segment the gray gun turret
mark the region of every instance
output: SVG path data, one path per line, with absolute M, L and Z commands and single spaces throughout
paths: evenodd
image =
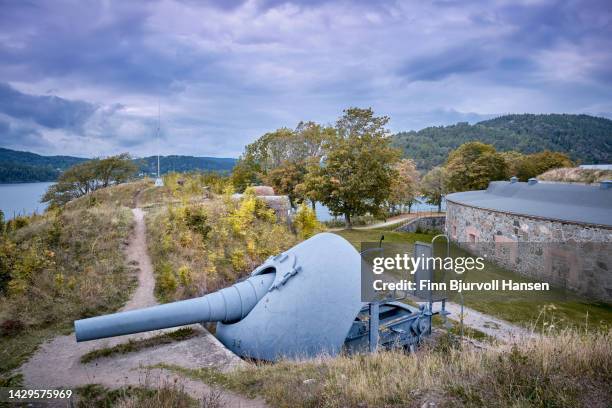
M 201 297 L 147 308 L 75 321 L 76 341 L 85 341 L 204 322 L 217 322 L 216 335 L 225 346 L 240 356 L 273 361 L 284 357 L 291 358 L 309 357 L 321 354 L 336 355 L 344 349 L 352 352 L 368 350 L 372 338 L 376 338 L 376 345 L 396 345 L 413 346 L 430 328 L 431 314 L 425 310 L 396 302 L 384 302 L 373 307 L 361 301 L 360 275 L 361 259 L 359 254 L 346 240 L 335 234 L 321 233 L 274 257 L 270 258 L 252 272 L 250 277 L 232 286 Z M 376 310 L 376 325 L 372 326 L 370 310 Z M 368 335 L 372 327 L 377 332 L 375 337 Z

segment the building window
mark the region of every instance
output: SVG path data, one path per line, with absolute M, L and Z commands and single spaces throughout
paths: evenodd
M 476 242 L 476 238 L 475 234 L 469 234 L 469 242 L 474 243 Z

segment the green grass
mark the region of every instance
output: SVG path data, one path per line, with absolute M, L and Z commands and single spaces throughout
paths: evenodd
M 590 301 L 564 289 L 551 287 L 550 291 L 535 292 L 523 291 L 480 291 L 463 293 L 465 305 L 475 310 L 495 316 L 514 323 L 538 330 L 547 329 L 551 324 L 562 327 L 576 327 L 596 330 L 602 327 L 608 327 L 612 322 L 612 305 L 604 303 Z M 474 270 L 462 275 L 454 274 L 453 279 L 462 279 L 467 282 L 483 282 L 493 280 L 511 280 L 517 282 L 540 282 L 507 270 L 490 262 L 485 262 L 486 267 L 482 271 Z M 452 256 L 468 254 L 462 249 L 452 246 L 451 252 Z M 450 301 L 459 302 L 460 298 L 456 293 L 450 297 Z
M 490 336 L 485 333 L 481 331 L 464 325 L 463 336 L 476 340 L 480 342 L 494 344 L 498 342 L 494 337 Z M 460 336 L 460 322 L 456 320 L 449 318 L 450 322 L 453 326 L 447 331 L 450 335 L 455 337 Z M 432 321 L 433 327 L 437 327 L 442 328 L 446 330 L 442 322 L 442 318 L 438 315 L 434 315 Z
M 508 291 L 504 292 L 479 291 L 463 293 L 465 305 L 473 309 L 523 326 L 541 331 L 549 328 L 551 324 L 557 327 L 577 327 L 589 330 L 595 330 L 612 325 L 612 305 L 605 303 L 589 301 L 569 291 L 551 287 L 551 291 L 543 292 Z M 430 242 L 434 235 L 391 231 L 376 229 L 367 230 L 353 229 L 334 232 L 346 239 L 359 251 L 362 242 L 378 242 L 381 236 L 385 235 L 384 243 L 399 243 Z M 462 275 L 454 274 L 453 279 L 462 279 L 466 282 L 483 282 L 493 280 L 512 280 L 516 282 L 538 282 L 538 280 L 527 278 L 486 261 L 486 267 L 482 271 L 474 270 Z M 470 254 L 452 244 L 450 256 L 465 256 Z M 445 253 L 445 244 L 436 245 L 436 253 Z M 449 300 L 458 303 L 461 297 L 453 293 Z
M 81 363 L 88 363 L 97 359 L 111 356 L 117 354 L 125 354 L 142 350 L 143 349 L 185 340 L 196 336 L 197 334 L 192 328 L 186 327 L 188 328 L 182 328 L 172 332 L 166 333 L 156 336 L 139 340 L 130 340 L 126 343 L 116 345 L 116 346 L 98 349 L 93 350 L 83 355 L 80 359 Z
M 362 242 L 378 242 L 383 234 L 384 236 L 384 243 L 413 243 L 417 241 L 426 242 L 430 242 L 434 235 L 432 234 L 426 234 L 412 233 L 389 231 L 385 229 L 344 229 L 346 230 L 336 231 L 334 233 L 343 237 L 348 241 L 359 251 Z

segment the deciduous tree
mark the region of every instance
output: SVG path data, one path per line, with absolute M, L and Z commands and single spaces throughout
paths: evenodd
M 568 167 L 572 167 L 575 165 L 566 154 L 558 152 L 543 151 L 540 152 L 524 156 L 517 170 L 516 175 L 521 181 L 526 181 L 530 178 L 535 177 L 549 170 L 556 168 Z
M 111 185 L 125 182 L 137 172 L 137 167 L 133 162 L 127 153 L 102 159 L 95 159 L 72 166 L 62 173 L 58 179 L 57 183 L 50 186 L 42 198 L 41 202 L 49 202 L 50 207 L 57 207 L 62 205 L 73 199 L 83 196 L 91 192 Z
M 325 142 L 334 136 L 335 130 L 330 127 L 324 127 L 313 122 L 300 122 L 294 130 L 283 128 L 267 133 L 246 147 L 244 153 L 233 172 L 232 179 L 237 190 L 242 191 L 249 185 L 259 182 L 264 182 L 273 186 L 278 193 L 288 195 L 291 201 L 292 206 L 307 199 L 312 199 L 313 195 L 307 195 L 303 186 L 299 187 L 303 183 L 311 163 L 318 162 L 324 151 Z
M 336 123 L 337 136 L 330 141 L 323 165 L 313 170 L 310 179 L 312 183 L 316 182 L 317 195 L 333 214 L 343 214 L 348 228 L 352 226 L 351 221 L 352 217 L 367 213 L 378 214 L 389 197 L 393 180 L 397 177 L 395 165 L 399 159 L 399 151 L 391 147 L 386 127 L 389 117 L 376 117 L 371 109 L 350 108 L 344 111 L 344 115 Z
M 439 212 L 441 212 L 441 206 L 444 196 L 447 191 L 447 175 L 446 171 L 443 167 L 439 166 L 429 171 L 423 178 L 420 185 L 420 193 L 426 198 L 428 203 L 437 206 Z
M 395 169 L 397 172 L 397 177 L 393 180 L 389 199 L 389 203 L 392 207 L 397 206 L 408 206 L 409 212 L 416 199 L 418 192 L 418 185 L 420 176 L 413 159 L 402 159 L 396 164 Z
M 490 181 L 505 179 L 507 174 L 507 165 L 504 159 L 500 154 L 496 152 L 494 146 L 478 142 L 470 142 L 460 146 L 459 148 L 450 153 L 445 167 L 447 172 L 449 192 L 486 189 Z

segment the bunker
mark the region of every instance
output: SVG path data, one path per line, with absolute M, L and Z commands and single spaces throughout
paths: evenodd
M 533 179 L 528 182 L 518 182 L 514 177 L 510 182 L 501 181 L 491 182 L 486 190 L 470 191 L 446 195 L 447 207 L 446 232 L 452 240 L 480 255 L 487 254 L 491 259 L 513 271 L 592 298 L 610 302 L 612 298 L 612 192 L 610 180 L 596 185 L 587 185 L 563 183 L 546 183 Z

